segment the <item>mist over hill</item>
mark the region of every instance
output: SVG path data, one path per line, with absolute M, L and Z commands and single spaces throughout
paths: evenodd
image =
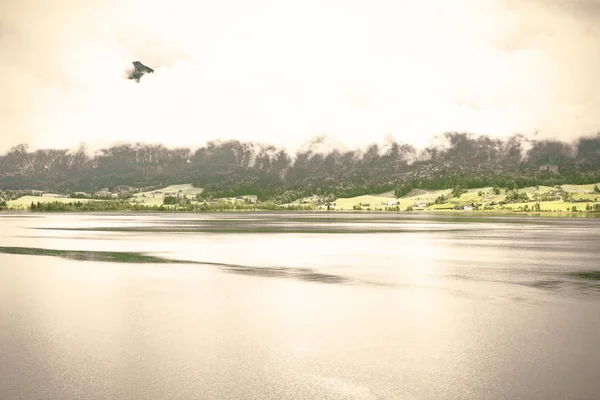
M 205 189 L 205 196 L 221 197 L 255 193 L 259 198 L 286 201 L 313 194 L 343 197 L 394 190 L 400 195 L 411 188 L 441 189 L 459 185 L 466 188 L 487 186 L 516 187 L 570 183 L 594 183 L 600 181 L 600 135 L 579 139 L 572 143 L 531 139 L 517 135 L 504 140 L 465 133 L 447 133 L 438 137 L 435 145 L 420 149 L 410 145 L 389 141 L 381 145 L 374 144 L 362 150 L 342 150 L 324 148 L 322 139 L 315 140 L 295 154 L 279 148 L 234 140 L 213 142 L 197 149 L 175 148 L 141 143 L 118 145 L 100 150 L 89 156 L 83 147 L 76 149 L 53 149 L 29 151 L 27 145 L 19 145 L 0 157 L 0 189 L 31 189 L 61 192 L 85 191 L 89 192 L 126 186 L 138 188 L 158 187 L 176 183 L 191 183 Z

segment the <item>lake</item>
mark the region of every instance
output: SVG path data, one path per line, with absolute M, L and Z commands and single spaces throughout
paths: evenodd
M 0 400 L 25 399 L 596 399 L 600 398 L 600 281 L 580 278 L 572 273 L 599 270 L 600 219 L 482 216 L 455 214 L 320 213 L 140 214 L 62 214 L 0 213 Z

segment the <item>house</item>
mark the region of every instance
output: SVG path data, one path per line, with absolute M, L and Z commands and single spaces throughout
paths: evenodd
M 361 205 L 365 207 L 369 207 L 370 205 L 370 203 L 362 203 Z
M 421 208 L 425 208 L 429 206 L 429 203 L 427 202 L 420 202 L 419 204 L 418 202 L 418 207 Z
M 242 197 L 246 203 L 248 203 L 252 204 L 257 203 L 258 197 L 257 195 L 244 195 Z
M 114 198 L 119 196 L 115 193 L 112 193 L 108 191 L 103 190 L 95 193 L 94 197 L 99 198 Z
M 473 211 L 473 205 L 469 204 L 468 204 L 464 206 L 464 211 Z
M 558 200 L 563 200 L 564 197 L 566 193 L 565 191 L 561 189 L 562 190 L 553 190 L 548 192 L 548 195 L 553 196 L 555 196 L 555 199 Z
M 397 201 L 388 201 L 387 204 L 389 206 L 395 206 L 399 204 L 399 202 Z

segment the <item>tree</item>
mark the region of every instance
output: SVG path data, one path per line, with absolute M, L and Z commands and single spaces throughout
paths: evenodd
M 458 198 L 466 191 L 462 186 L 458 185 L 459 186 L 454 187 L 452 191 L 452 196 Z
M 594 193 L 600 193 L 600 187 L 599 189 L 598 185 L 594 185 Z
M 526 202 L 530 201 L 528 196 L 525 192 L 511 191 L 506 195 L 505 202 L 513 201 L 514 202 Z
M 394 191 L 395 196 L 398 198 L 402 197 L 406 195 L 413 189 L 411 184 L 409 183 L 407 184 L 406 184 L 396 188 Z
M 177 204 L 178 200 L 177 197 L 173 196 L 165 196 L 164 201 L 163 199 L 163 204 L 166 205 L 173 205 Z

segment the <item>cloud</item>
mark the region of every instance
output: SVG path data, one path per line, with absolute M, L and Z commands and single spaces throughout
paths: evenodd
M 2 0 L 0 19 L 0 152 L 25 141 L 33 147 L 73 147 L 84 141 L 92 148 L 127 141 L 160 142 L 171 146 L 200 145 L 215 138 L 249 140 L 296 148 L 317 135 L 324 135 L 352 147 L 393 139 L 422 146 L 443 131 L 468 131 L 499 136 L 517 132 L 567 140 L 600 130 L 600 29 L 600 8 L 597 1 L 555 0 L 518 0 L 339 1 L 284 2 L 280 1 L 168 2 L 131 0 L 53 1 Z M 144 76 L 139 84 L 125 79 L 125 72 L 136 59 L 154 69 L 156 73 Z

